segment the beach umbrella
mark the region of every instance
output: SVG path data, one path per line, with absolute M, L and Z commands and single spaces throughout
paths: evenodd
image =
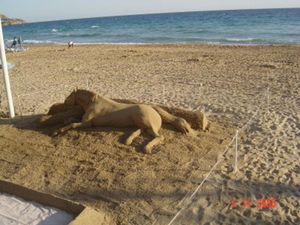
M 2 28 L 1 17 L 0 18 L 0 46 L 1 60 L 2 64 L 1 65 L 3 72 L 4 79 L 6 92 L 8 102 L 10 118 L 13 118 L 15 115 L 13 103 L 11 91 L 9 78 L 8 71 L 8 65 L 6 59 L 4 44 Z

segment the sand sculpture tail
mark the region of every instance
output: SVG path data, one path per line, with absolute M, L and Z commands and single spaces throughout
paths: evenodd
M 178 130 L 185 134 L 193 134 L 194 132 L 194 131 L 191 127 L 189 123 L 184 119 L 173 115 L 169 113 L 160 107 L 156 105 L 151 105 L 159 114 L 162 118 L 162 122 L 165 123 L 169 123 L 176 127 Z
M 150 104 L 149 105 L 157 111 L 162 118 L 162 122 L 165 123 L 169 123 L 176 127 L 178 130 L 185 134 L 193 135 L 198 131 L 205 131 L 209 129 L 210 124 L 208 120 L 204 114 L 200 112 L 191 111 L 182 109 L 180 108 L 164 106 L 160 105 Z M 146 104 L 135 100 L 121 99 L 113 99 L 113 100 L 121 103 L 132 104 Z

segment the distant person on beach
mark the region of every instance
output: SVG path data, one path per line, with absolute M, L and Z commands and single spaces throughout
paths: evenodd
M 19 36 L 18 40 L 18 44 L 22 49 L 22 41 L 21 36 Z
M 73 42 L 68 42 L 68 48 L 72 47 L 73 49 Z
M 18 41 L 19 40 L 15 37 L 14 36 L 13 42 L 11 46 L 11 48 L 14 47 L 16 47 L 16 45 Z

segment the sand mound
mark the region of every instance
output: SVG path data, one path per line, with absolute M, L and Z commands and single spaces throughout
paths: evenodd
M 40 115 L 25 117 L 21 120 L 16 118 L 12 123 L 7 120 L 1 120 L 1 128 L 6 130 L 0 134 L 2 138 L 1 145 L 4 154 L 14 156 L 5 159 L 2 173 L 8 175 L 10 180 L 21 185 L 64 197 L 86 204 L 104 211 L 114 221 L 128 221 L 124 224 L 129 224 L 133 221 L 145 224 L 144 216 L 154 219 L 159 215 L 160 220 L 166 221 L 170 216 L 165 206 L 169 205 L 174 210 L 173 202 L 183 197 L 188 190 L 195 188 L 195 171 L 201 176 L 205 175 L 205 170 L 214 164 L 216 159 L 235 131 L 226 123 L 211 123 L 210 132 L 200 132 L 195 138 L 180 133 L 169 125 L 163 126 L 161 132 L 165 139 L 162 144 L 154 147 L 152 156 L 146 156 L 142 150 L 145 144 L 151 137 L 146 133 L 137 138 L 131 146 L 123 145 L 124 141 L 135 128 L 93 128 L 69 131 L 56 137 L 52 137 L 51 133 L 62 125 L 39 127 Z
M 7 55 L 9 61 L 16 65 L 9 73 L 15 101 L 20 95 L 20 101 L 25 117 L 13 119 L 0 119 L 0 178 L 14 183 L 81 203 L 102 212 L 110 218 L 111 224 L 168 224 L 185 203 L 189 203 L 174 224 L 299 224 L 300 172 L 299 162 L 300 125 L 299 46 L 223 46 L 195 44 L 162 44 L 157 45 L 76 45 L 72 51 L 55 51 L 60 46 L 54 45 L 31 46 L 30 51 Z M 63 126 L 63 121 L 71 115 L 61 115 L 59 125 L 39 127 L 39 119 L 54 102 L 62 102 L 74 87 L 73 82 L 79 83 L 81 88 L 89 88 L 110 98 L 123 98 L 173 106 L 204 112 L 210 123 L 209 132 L 200 132 L 194 137 L 183 135 L 170 125 L 164 125 L 160 132 L 165 138 L 161 145 L 155 147 L 151 156 L 141 152 L 143 147 L 151 137 L 146 133 L 140 136 L 129 146 L 122 144 L 135 128 L 93 128 L 78 130 L 71 130 L 56 137 L 49 134 Z M 235 135 L 235 130 L 240 128 L 253 116 L 261 102 L 265 103 L 245 130 L 239 134 L 238 146 L 238 172 L 233 171 L 235 141 L 226 155 L 190 202 L 189 198 L 206 176 Z M 189 111 L 183 117 L 196 129 L 201 127 L 201 117 Z M 276 199 L 276 207 L 265 207 L 260 203 Z M 270 90 L 269 102 L 262 97 L 269 86 Z M 0 92 L 5 93 L 4 86 L 0 79 Z M 6 104 L 2 98 L 0 112 Z M 83 57 L 89 64 L 81 64 Z M 57 123 L 51 120 L 49 124 Z

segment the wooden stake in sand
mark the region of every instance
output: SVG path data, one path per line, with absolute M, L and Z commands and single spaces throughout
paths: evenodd
M 163 105 L 167 104 L 166 103 L 165 98 L 165 85 L 163 83 Z
M 235 172 L 239 171 L 238 170 L 237 159 L 238 161 L 238 136 L 239 130 L 236 130 L 236 134 L 235 139 L 236 143 L 235 144 Z
M 4 78 L 6 93 L 8 102 L 10 118 L 13 118 L 15 115 L 14 108 L 13 104 L 11 91 L 9 78 L 8 74 L 8 70 L 6 58 L 4 45 L 2 28 L 1 17 L 0 18 L 0 48 L 2 64 L 2 67 Z
M 269 116 L 269 113 L 270 109 L 269 111 L 270 107 L 270 89 L 268 86 L 267 91 L 267 116 Z

